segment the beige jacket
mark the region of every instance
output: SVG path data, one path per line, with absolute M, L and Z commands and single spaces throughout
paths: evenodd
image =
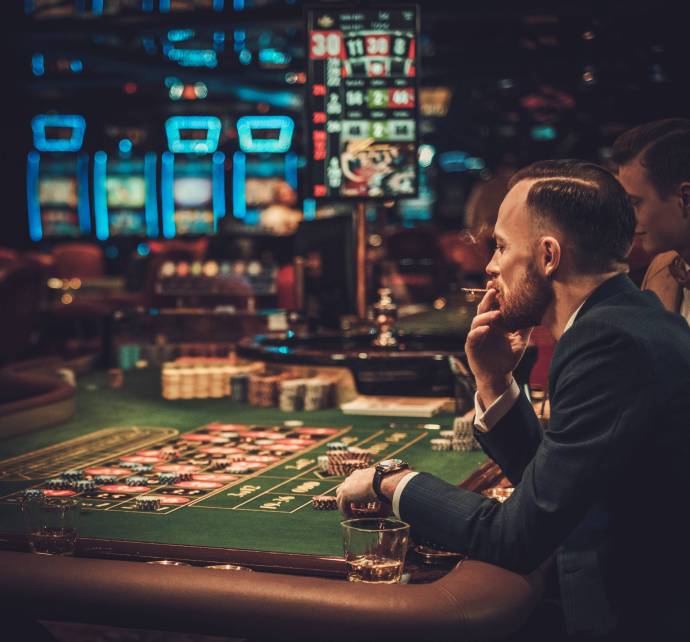
M 676 251 L 668 251 L 660 254 L 654 257 L 645 274 L 641 287 L 642 290 L 650 290 L 656 293 L 664 307 L 671 312 L 679 313 L 683 294 L 681 286 L 670 274 L 668 267 L 677 255 Z

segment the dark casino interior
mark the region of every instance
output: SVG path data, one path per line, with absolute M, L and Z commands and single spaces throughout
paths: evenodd
M 0 609 L 9 642 L 24 640 L 71 642 L 201 642 L 364 639 L 511 640 L 543 598 L 548 579 L 516 573 L 421 541 L 410 542 L 401 585 L 349 583 L 335 490 L 346 475 L 397 454 L 455 485 L 503 503 L 514 486 L 472 438 L 475 384 L 464 349 L 495 245 L 491 234 L 512 173 L 537 160 L 579 158 L 615 170 L 611 150 L 618 135 L 642 123 L 690 115 L 686 24 L 676 3 L 517 0 L 305 3 L 294 0 L 21 0 L 3 9 L 6 72 L 0 259 Z M 549 367 L 557 343 L 545 326 L 537 326 L 513 375 L 545 428 L 550 420 Z M 31 521 L 48 501 L 59 502 L 64 539 L 38 543 Z M 636 241 L 627 257 L 629 278 L 639 287 L 654 256 Z M 376 520 L 382 504 L 369 501 L 351 509 L 363 519 Z

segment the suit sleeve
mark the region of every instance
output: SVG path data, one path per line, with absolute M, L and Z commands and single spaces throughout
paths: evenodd
M 520 481 L 511 497 L 502 504 L 449 484 L 427 473 L 419 474 L 407 484 L 400 498 L 400 517 L 411 524 L 414 535 L 465 553 L 471 557 L 523 573 L 531 572 L 552 553 L 598 500 L 611 479 L 617 475 L 652 424 L 652 369 L 645 353 L 634 341 L 602 322 L 591 322 L 583 319 L 560 340 L 558 366 L 554 363 L 550 425 L 519 477 Z M 487 444 L 489 451 L 510 462 L 511 474 L 516 477 L 534 442 L 522 448 L 518 457 L 511 457 L 508 451 L 513 441 L 508 441 L 500 447 Z M 510 425 L 507 421 L 503 427 L 509 432 Z
M 506 415 L 500 420 L 487 433 L 475 429 L 475 436 L 485 452 L 496 462 L 514 486 L 518 484 L 525 468 L 532 459 L 542 439 L 542 433 L 541 426 L 531 405 L 523 391 Z

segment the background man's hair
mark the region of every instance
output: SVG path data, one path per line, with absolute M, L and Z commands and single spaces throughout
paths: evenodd
M 640 125 L 621 134 L 614 142 L 611 159 L 618 167 L 629 164 L 639 156 L 641 165 L 645 168 L 650 181 L 661 198 L 667 198 L 672 195 L 682 181 L 690 181 L 690 119 L 677 118 L 660 120 Z
M 534 222 L 546 226 L 553 225 L 565 235 L 568 247 L 572 253 L 575 268 L 582 273 L 599 273 L 616 269 L 626 258 L 631 248 L 635 226 L 634 212 L 626 193 L 615 177 L 607 170 L 595 164 L 577 160 L 568 159 L 539 161 L 518 171 L 510 178 L 509 189 L 524 179 L 536 181 L 529 189 L 527 200 Z

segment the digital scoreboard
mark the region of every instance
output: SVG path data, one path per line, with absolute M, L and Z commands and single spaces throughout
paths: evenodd
M 418 113 L 417 58 L 418 10 L 414 5 L 387 9 L 310 8 L 307 13 L 308 51 L 308 76 L 311 197 L 317 198 L 386 198 L 410 198 L 418 193 Z

